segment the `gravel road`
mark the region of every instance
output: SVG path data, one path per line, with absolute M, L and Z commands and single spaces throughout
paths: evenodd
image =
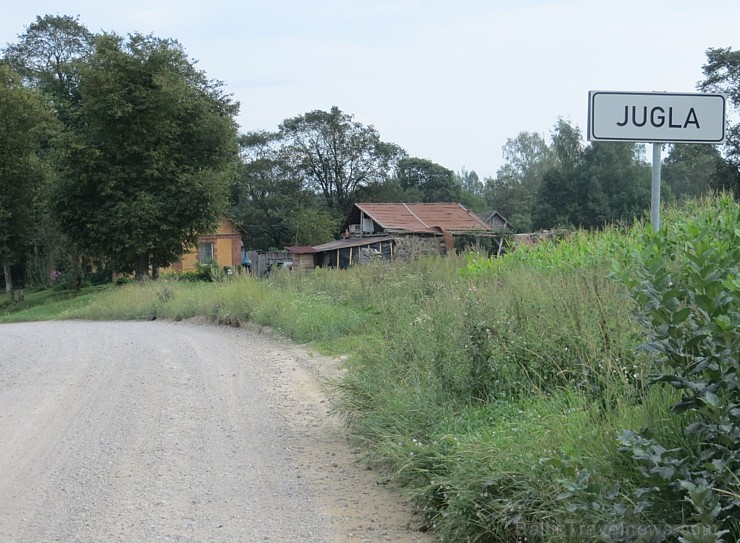
M 366 469 L 349 445 L 341 422 L 329 415 L 330 403 L 321 381 L 338 371 L 337 361 L 315 355 L 300 347 L 255 331 L 199 323 L 149 322 L 49 322 L 0 325 L 0 543 L 78 542 L 82 543 L 215 542 L 345 543 L 387 541 L 428 543 L 432 539 L 416 530 L 410 510 L 391 489 L 376 484 L 375 473 Z

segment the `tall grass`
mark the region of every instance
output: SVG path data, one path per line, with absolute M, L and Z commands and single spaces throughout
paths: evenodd
M 692 415 L 673 415 L 669 408 L 679 400 L 678 393 L 666 385 L 649 386 L 650 358 L 635 351 L 645 338 L 645 328 L 633 315 L 636 307 L 626 290 L 612 278 L 614 268 L 624 268 L 635 252 L 652 250 L 645 245 L 650 226 L 640 221 L 631 227 L 613 227 L 597 233 L 576 232 L 564 241 L 523 248 L 496 260 L 473 254 L 457 257 L 424 259 L 407 265 L 374 264 L 341 271 L 320 269 L 310 274 L 277 273 L 267 281 L 245 277 L 212 285 L 165 281 L 109 289 L 81 307 L 68 308 L 64 316 L 74 318 L 184 319 L 200 315 L 230 325 L 246 320 L 272 327 L 298 342 L 312 342 L 324 351 L 349 354 L 343 379 L 333 384 L 339 396 L 337 411 L 350 425 L 355 438 L 386 477 L 402 486 L 419 506 L 427 525 L 446 541 L 527 542 L 635 541 L 661 537 L 663 523 L 677 521 L 686 507 L 670 502 L 670 495 L 644 509 L 629 507 L 645 480 L 633 456 L 625 453 L 618 437 L 623 430 L 649 428 L 652 436 L 665 447 L 697 452 L 701 444 L 682 433 Z M 737 204 L 708 200 L 663 212 L 664 227 L 679 245 L 687 231 L 678 227 L 687 217 L 726 213 L 725 221 L 737 218 Z

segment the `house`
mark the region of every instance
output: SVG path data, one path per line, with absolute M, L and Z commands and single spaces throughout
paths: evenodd
M 197 263 L 207 263 L 213 261 L 217 262 L 222 268 L 230 268 L 235 271 L 242 265 L 242 231 L 231 218 L 223 216 L 216 231 L 212 234 L 199 236 L 196 251 L 184 254 L 179 262 L 173 264 L 172 270 L 179 273 L 184 272 L 195 271 Z
M 317 267 L 324 267 L 344 269 L 352 265 L 363 262 L 368 262 L 374 259 L 393 260 L 396 239 L 388 236 L 371 236 L 373 237 L 341 239 L 315 246 L 302 246 L 285 248 L 293 256 L 292 269 L 296 271 L 303 271 L 312 270 Z
M 420 256 L 435 254 L 446 254 L 455 250 L 455 240 L 465 236 L 468 243 L 472 240 L 495 235 L 489 225 L 474 213 L 458 203 L 357 203 L 353 208 L 343 228 L 345 238 L 366 238 L 370 236 L 391 236 L 395 237 L 394 257 L 403 260 L 411 260 Z
M 343 228 L 347 236 L 360 236 L 386 234 L 400 234 L 435 235 L 447 232 L 453 235 L 467 234 L 477 232 L 490 232 L 490 226 L 474 213 L 458 203 L 357 203 L 353 208 Z
M 493 236 L 491 228 L 473 212 L 456 203 L 359 203 L 354 205 L 342 229 L 344 238 L 312 247 L 290 247 L 286 249 L 293 255 L 293 270 L 305 270 L 320 267 L 346 268 L 354 264 L 375 259 L 390 260 L 410 260 L 424 255 L 443 254 L 454 250 L 456 236 Z

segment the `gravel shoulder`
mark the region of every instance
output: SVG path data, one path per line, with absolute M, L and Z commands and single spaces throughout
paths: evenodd
M 366 469 L 348 443 L 344 426 L 330 414 L 331 403 L 321 383 L 339 371 L 337 360 L 316 355 L 297 345 L 251 330 L 186 322 L 91 322 L 67 321 L 0 325 L 0 541 L 17 543 L 70 542 L 308 542 L 345 543 L 386 541 L 431 543 L 431 537 L 418 531 L 410 509 L 392 489 L 376 484 L 375 473 Z

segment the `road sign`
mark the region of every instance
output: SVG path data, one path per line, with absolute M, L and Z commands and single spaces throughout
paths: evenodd
M 588 141 L 613 141 L 667 143 L 699 143 L 722 144 L 725 138 L 726 97 L 721 94 L 589 91 L 588 127 Z

